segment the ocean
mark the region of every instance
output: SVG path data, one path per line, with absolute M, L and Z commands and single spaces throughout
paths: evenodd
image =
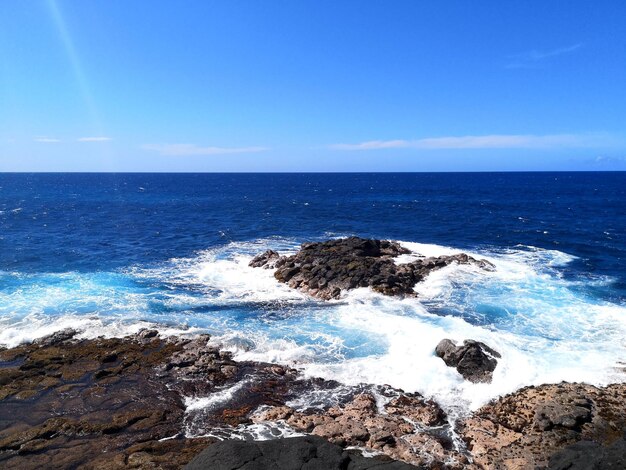
M 164 334 L 212 333 L 212 341 L 234 352 L 235 358 L 277 362 L 296 366 L 306 375 L 336 379 L 346 384 L 386 384 L 433 397 L 449 408 L 472 410 L 491 399 L 526 385 L 563 381 L 583 381 L 599 385 L 626 379 L 626 172 L 605 173 L 199 174 L 0 174 L 0 346 L 13 346 L 68 327 L 79 328 L 83 337 L 124 335 L 154 325 Z M 425 255 L 464 252 L 493 262 L 497 270 L 488 273 L 471 266 L 450 266 L 434 273 L 416 287 L 418 298 L 394 299 L 359 288 L 332 302 L 317 301 L 276 282 L 269 270 L 248 268 L 249 259 L 268 248 L 291 254 L 302 243 L 352 235 L 396 240 L 417 253 Z M 491 384 L 473 384 L 465 381 L 433 353 L 442 338 L 482 340 L 503 354 Z

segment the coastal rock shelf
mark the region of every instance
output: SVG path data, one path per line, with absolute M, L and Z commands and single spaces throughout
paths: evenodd
M 334 394 L 332 390 L 342 386 L 336 382 L 317 379 L 302 379 L 294 369 L 273 364 L 233 361 L 230 354 L 208 345 L 209 336 L 161 338 L 155 330 L 146 330 L 127 338 L 77 340 L 75 330 L 65 330 L 36 342 L 0 351 L 0 467 L 22 469 L 59 468 L 106 469 L 147 468 L 178 469 L 185 465 L 206 446 L 217 441 L 217 437 L 252 436 L 240 427 L 253 424 L 253 415 L 259 409 L 284 406 L 290 400 L 311 392 Z M 370 468 L 383 463 L 385 468 L 410 468 L 406 465 L 390 466 L 388 460 L 351 458 L 353 468 Z M 224 398 L 202 405 L 200 400 L 216 396 Z M 346 400 L 351 400 L 356 392 L 344 394 Z M 429 404 L 435 413 L 441 412 L 435 404 Z
M 271 408 L 253 417 L 253 421 L 261 423 L 280 420 L 299 431 L 323 437 L 333 443 L 343 446 L 355 446 L 372 450 L 421 467 L 428 467 L 435 462 L 445 462 L 445 469 L 472 469 L 477 467 L 471 465 L 467 457 L 456 450 L 450 438 L 449 425 L 445 414 L 437 404 L 416 394 L 401 394 L 392 398 L 380 409 L 374 396 L 370 392 L 358 395 L 351 401 L 342 406 L 334 406 L 322 411 L 300 412 L 286 406 Z
M 280 404 L 306 384 L 298 381 L 294 370 L 275 365 L 232 361 L 229 353 L 207 346 L 208 337 L 160 339 L 156 331 L 147 331 L 122 339 L 73 340 L 76 331 L 65 331 L 40 341 L 0 352 L 0 468 L 79 468 L 88 469 L 151 468 L 178 469 L 216 438 L 185 439 L 187 428 L 217 429 L 249 422 L 248 414 L 259 406 Z M 234 396 L 222 406 L 218 404 L 207 413 L 202 410 L 188 412 L 185 397 L 204 396 L 243 382 L 245 378 L 250 384 L 242 394 Z
M 623 439 L 626 428 L 626 384 L 616 384 L 601 388 L 583 384 L 562 383 L 535 387 L 527 387 L 483 407 L 459 426 L 460 433 L 466 442 L 475 462 L 486 468 L 543 468 L 547 467 L 565 469 L 570 466 L 561 466 L 562 462 L 571 461 L 573 452 L 581 448 L 588 450 L 588 461 L 602 461 L 607 465 L 598 467 L 571 467 L 576 468 L 625 468 L 617 463 L 617 449 L 624 449 Z M 557 455 L 553 455 L 557 449 L 565 449 Z M 578 446 L 568 447 L 578 442 L 582 443 Z M 624 463 L 624 454 L 620 461 Z
M 251 461 L 285 463 L 285 448 L 298 454 L 293 468 L 327 468 L 452 469 L 623 468 L 624 432 L 626 428 L 626 384 L 615 384 L 603 388 L 567 383 L 526 388 L 492 402 L 459 421 L 451 420 L 436 402 L 416 394 L 379 386 L 346 387 L 336 382 L 319 379 L 303 379 L 295 369 L 273 364 L 234 361 L 230 354 L 208 344 L 209 336 L 162 338 L 155 330 L 146 330 L 126 338 L 75 339 L 76 331 L 67 330 L 30 344 L 0 350 L 0 467 L 22 469 L 56 468 L 110 470 L 136 468 L 179 469 L 192 462 L 188 468 L 227 469 Z M 286 442 L 250 443 L 218 442 L 218 438 L 251 437 L 255 425 L 316 436 Z M 323 401 L 309 407 L 288 406 L 310 396 L 333 397 L 332 403 Z M 354 446 L 383 456 L 368 460 L 346 450 Z M 583 458 L 591 467 L 577 467 L 576 461 Z
M 453 263 L 462 264 L 472 264 L 489 271 L 496 268 L 486 260 L 478 260 L 464 253 L 434 257 L 423 257 L 407 263 L 397 264 L 395 258 L 401 255 L 408 255 L 412 252 L 394 241 L 366 239 L 357 237 L 350 237 L 316 243 L 304 243 L 296 254 L 289 256 L 282 256 L 273 250 L 269 250 L 255 257 L 250 263 L 251 267 L 275 269 L 274 275 L 277 280 L 314 297 L 326 300 L 339 298 L 342 292 L 361 287 L 368 287 L 377 292 L 392 296 L 415 296 L 414 287 L 430 273 Z

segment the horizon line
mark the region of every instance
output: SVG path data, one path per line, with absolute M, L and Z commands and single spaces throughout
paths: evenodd
M 232 174 L 234 175 L 239 174 L 463 174 L 494 173 L 626 173 L 626 170 L 467 170 L 463 171 L 0 171 L 0 175 L 7 174 L 147 174 L 221 174 L 225 175 Z

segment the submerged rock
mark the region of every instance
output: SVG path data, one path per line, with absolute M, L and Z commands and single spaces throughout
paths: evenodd
M 257 256 L 250 262 L 250 266 L 276 269 L 274 275 L 277 280 L 312 296 L 327 300 L 339 298 L 344 291 L 362 287 L 368 287 L 382 294 L 400 296 L 415 296 L 414 286 L 431 272 L 453 263 L 464 264 L 473 264 L 488 270 L 493 269 L 493 265 L 485 260 L 477 260 L 463 253 L 447 256 L 421 258 L 409 263 L 396 264 L 394 258 L 411 252 L 396 242 L 350 237 L 318 243 L 305 243 L 295 255 L 281 257 L 277 252 L 270 250 Z
M 491 382 L 492 378 L 492 374 L 497 365 L 497 358 L 502 357 L 499 353 L 488 346 L 484 343 L 472 340 L 465 340 L 462 346 L 457 346 L 456 343 L 449 339 L 443 339 L 437 346 L 435 352 L 438 357 L 442 358 L 447 366 L 456 368 L 457 370 L 465 379 L 475 383 L 486 382 Z
M 270 441 L 243 441 L 233 440 L 223 441 L 213 444 L 203 451 L 186 466 L 184 470 L 235 470 L 239 469 L 260 470 L 270 469 L 291 470 L 365 470 L 369 469 L 392 470 L 409 470 L 418 468 L 402 462 L 395 462 L 383 457 L 373 458 L 366 458 L 353 451 L 349 452 L 319 437 L 313 436 L 304 436 Z

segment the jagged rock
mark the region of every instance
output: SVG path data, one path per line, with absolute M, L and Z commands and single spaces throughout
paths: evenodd
M 256 256 L 250 261 L 249 266 L 257 268 L 262 267 L 266 269 L 272 269 L 276 268 L 279 263 L 281 259 L 280 254 L 273 250 L 268 250 Z
M 626 427 L 626 384 L 615 384 L 600 388 L 582 384 L 559 384 L 525 388 L 491 403 L 458 423 L 456 430 L 468 449 L 454 447 L 449 421 L 437 404 L 422 397 L 383 387 L 356 386 L 352 394 L 335 394 L 338 404 L 327 409 L 296 410 L 284 405 L 305 393 L 327 394 L 341 385 L 331 381 L 299 378 L 295 370 L 280 365 L 234 361 L 231 355 L 208 344 L 208 335 L 192 338 L 160 337 L 149 330 L 126 338 L 81 340 L 71 335 L 0 350 L 0 468 L 67 468 L 109 470 L 133 468 L 179 469 L 215 439 L 211 438 L 185 438 L 184 431 L 206 436 L 207 432 L 230 430 L 251 422 L 282 421 L 297 431 L 311 433 L 344 445 L 354 445 L 413 464 L 439 470 L 502 469 L 568 468 L 579 469 L 578 460 L 598 469 L 623 468 L 624 434 Z M 187 409 L 183 397 L 206 397 L 229 390 L 228 399 L 204 409 Z
M 618 461 L 613 458 L 625 449 L 622 441 L 626 422 L 626 384 L 616 384 L 601 388 L 589 385 L 564 383 L 525 388 L 497 400 L 483 407 L 459 424 L 458 431 L 467 444 L 475 462 L 488 469 L 513 468 L 526 469 L 545 468 L 550 461 L 550 468 L 565 469 L 587 450 L 594 448 L 594 457 L 588 456 L 593 465 L 610 457 L 606 462 Z M 599 465 L 595 467 L 573 466 L 572 469 L 595 468 L 625 468 Z M 579 441 L 594 441 L 597 447 L 581 443 L 572 445 Z
M 41 346 L 50 346 L 67 341 L 71 339 L 76 336 L 79 332 L 72 328 L 67 328 L 44 337 L 38 339 L 34 341 L 34 344 L 37 344 Z
M 137 333 L 137 337 L 140 339 L 146 340 L 150 339 L 155 338 L 159 335 L 158 331 L 153 329 L 144 329 L 146 328 L 142 329 Z
M 493 269 L 493 265 L 485 260 L 477 260 L 463 253 L 450 256 L 443 256 L 419 259 L 410 263 L 396 264 L 394 257 L 412 252 L 393 241 L 365 239 L 357 237 L 350 237 L 318 243 L 304 243 L 295 255 L 282 257 L 276 252 L 269 250 L 257 256 L 250 262 L 250 266 L 258 267 L 275 268 L 274 276 L 277 280 L 312 296 L 327 300 L 339 298 L 342 292 L 355 288 L 368 287 L 384 295 L 415 296 L 414 286 L 434 270 L 439 269 L 453 263 L 464 264 L 474 264 L 484 269 Z
M 443 339 L 437 346 L 435 350 L 436 355 L 444 360 L 445 364 L 450 367 L 455 367 L 457 370 L 465 379 L 475 383 L 486 382 L 491 382 L 492 378 L 492 374 L 497 365 L 497 358 L 502 357 L 499 353 L 488 346 L 484 343 L 472 340 L 465 340 L 462 346 L 457 346 L 456 343 L 449 339 Z
M 182 434 L 186 426 L 201 430 L 231 426 L 250 422 L 249 414 L 259 406 L 281 404 L 293 393 L 312 388 L 315 384 L 299 380 L 294 370 L 274 364 L 233 361 L 230 354 L 207 345 L 208 335 L 187 339 L 172 337 L 160 338 L 155 330 L 145 330 L 126 338 L 76 340 L 73 333 L 64 332 L 37 342 L 0 351 L 0 468 L 56 468 L 105 469 L 146 468 L 179 469 L 214 438 L 185 439 Z M 203 397 L 242 382 L 241 392 L 225 403 L 207 410 L 187 411 L 183 397 L 191 396 Z
M 239 469 L 254 470 L 368 470 L 408 470 L 418 468 L 401 462 L 395 462 L 383 457 L 373 458 L 366 458 L 355 452 L 344 451 L 341 447 L 332 444 L 321 438 L 313 436 L 299 437 L 266 441 L 224 441 L 213 444 L 203 451 L 186 466 L 184 470 L 235 470 Z
M 569 446 L 553 455 L 549 461 L 548 470 L 622 470 L 626 468 L 626 435 L 625 438 L 619 440 L 608 446 L 603 446 L 595 441 L 581 441 Z
M 385 405 L 384 410 L 379 410 L 374 397 L 368 393 L 361 393 L 344 405 L 332 407 L 325 411 L 321 410 L 311 413 L 297 411 L 285 406 L 267 409 L 252 418 L 256 422 L 264 422 L 270 420 L 283 420 L 294 429 L 322 437 L 334 444 L 363 447 L 415 465 L 425 465 L 430 468 L 447 469 L 470 469 L 474 468 L 465 457 L 451 448 L 450 443 L 435 433 L 429 434 L 423 428 L 446 425 L 445 414 L 434 402 L 426 400 L 416 394 L 402 394 L 392 399 Z
M 579 431 L 582 425 L 591 421 L 591 412 L 592 402 L 587 398 L 582 396 L 570 398 L 560 397 L 556 400 L 552 400 L 542 404 L 536 408 L 534 420 L 534 427 L 542 431 L 550 430 L 558 426 L 565 428 Z
M 420 396 L 416 394 L 403 394 L 391 400 L 385 407 L 385 411 L 392 415 L 402 416 L 421 424 L 428 426 L 436 426 L 444 424 L 446 420 L 445 412 L 433 400 L 425 400 Z

